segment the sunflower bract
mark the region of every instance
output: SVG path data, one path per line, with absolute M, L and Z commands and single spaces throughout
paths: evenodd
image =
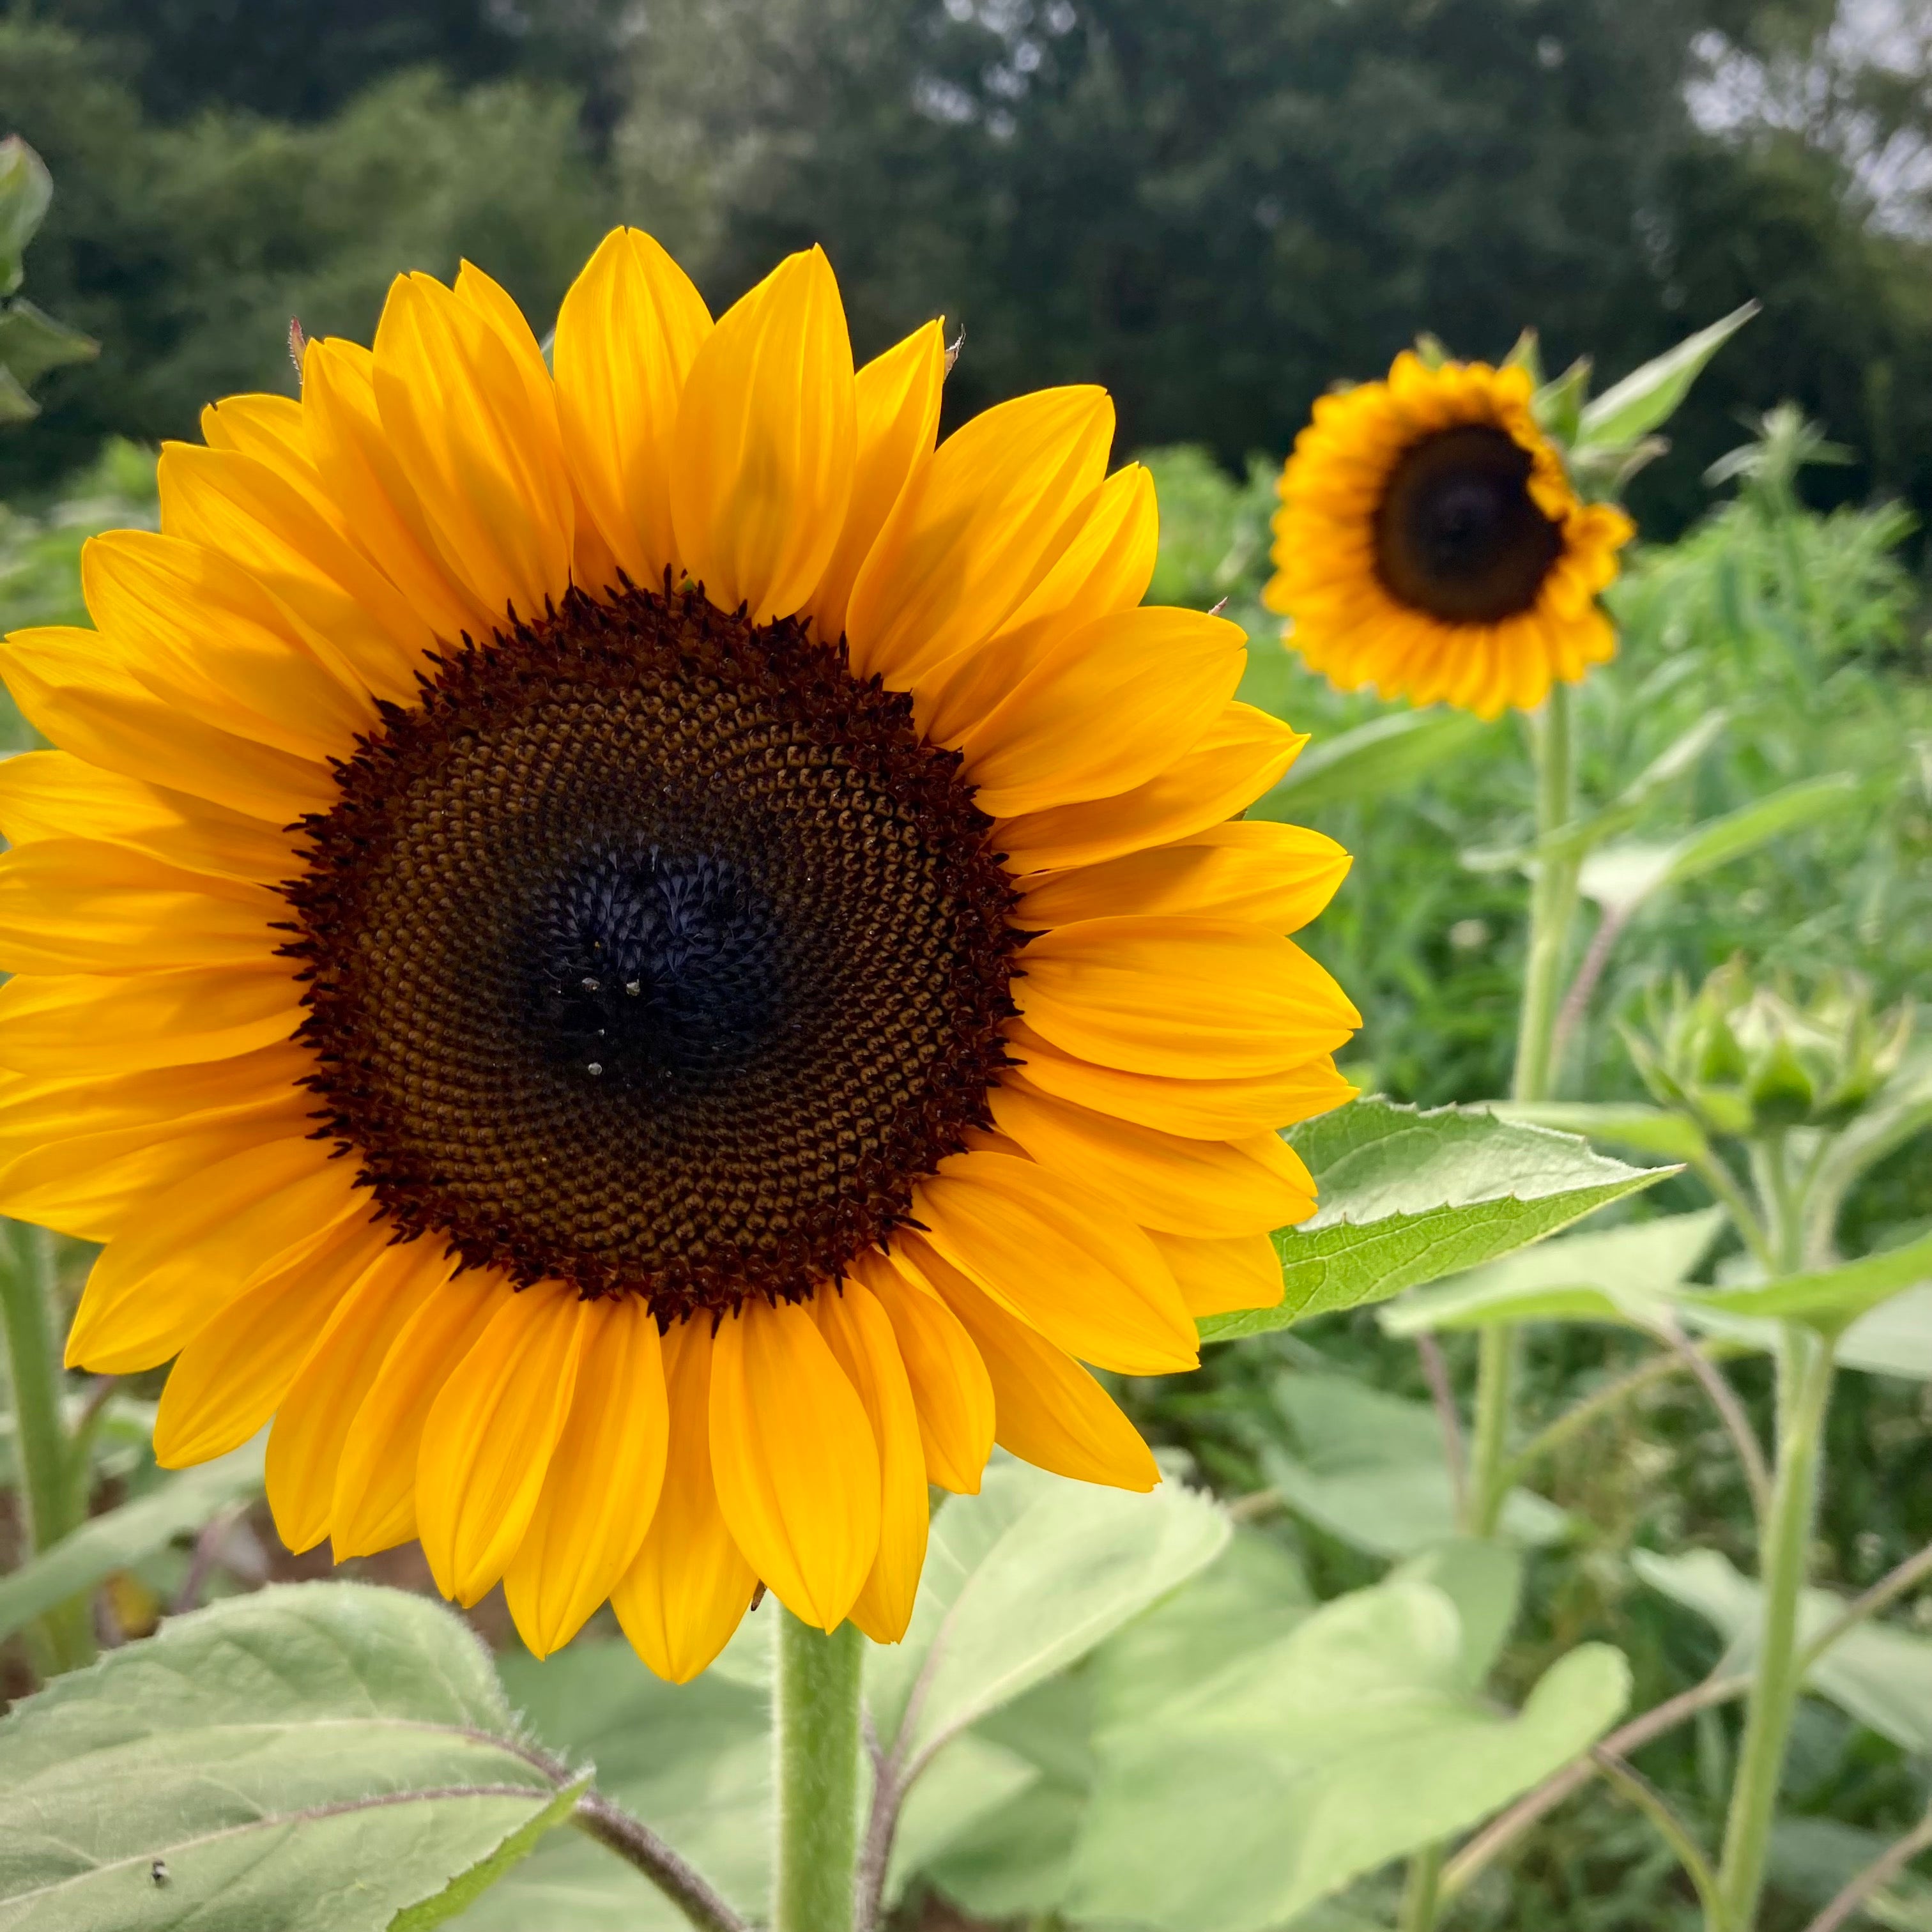
M 300 398 L 232 398 L 161 456 L 162 531 L 95 538 L 84 574 L 95 631 L 28 630 L 5 641 L 8 686 L 56 749 L 16 759 L 0 778 L 0 1208 L 104 1244 L 70 1337 L 74 1364 L 124 1372 L 172 1361 L 155 1444 L 171 1465 L 215 1456 L 269 1424 L 268 1498 L 286 1541 L 351 1556 L 418 1536 L 440 1587 L 470 1603 L 499 1582 L 531 1648 L 556 1649 L 607 1599 L 647 1664 L 682 1681 L 716 1655 L 761 1580 L 802 1618 L 900 1636 L 924 1559 L 928 1483 L 974 1490 L 994 1442 L 1063 1474 L 1136 1488 L 1158 1480 L 1152 1457 L 1083 1364 L 1154 1374 L 1196 1362 L 1195 1318 L 1280 1295 L 1269 1231 L 1312 1212 L 1313 1186 L 1275 1130 L 1348 1096 L 1331 1059 L 1360 1022 L 1343 993 L 1286 935 L 1318 914 L 1347 869 L 1339 847 L 1295 827 L 1226 822 L 1284 770 L 1301 740 L 1233 700 L 1244 640 L 1217 617 L 1138 608 L 1153 568 L 1156 519 L 1144 472 L 1105 473 L 1113 416 L 1101 391 L 1053 390 L 1001 405 L 934 447 L 944 340 L 932 325 L 855 373 L 836 281 L 816 249 L 790 257 L 714 325 L 690 282 L 647 236 L 609 236 L 562 305 L 551 375 L 523 317 L 483 274 L 396 282 L 374 346 L 311 342 Z

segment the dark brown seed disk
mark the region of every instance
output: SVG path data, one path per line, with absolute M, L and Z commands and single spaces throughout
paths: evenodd
M 1503 430 L 1473 424 L 1432 433 L 1406 449 L 1393 468 L 1377 512 L 1375 533 L 1376 567 L 1384 586 L 1396 600 L 1445 622 L 1496 623 L 1529 610 L 1562 550 L 1561 529 L 1544 514 L 1528 491 L 1532 455 Z
M 338 771 L 340 802 L 307 821 L 306 872 L 286 888 L 308 990 L 302 1037 L 314 1052 L 328 1126 L 403 1235 L 439 1237 L 470 1264 L 504 1268 L 520 1284 L 561 1277 L 587 1296 L 636 1292 L 666 1322 L 749 1296 L 800 1299 L 908 1217 L 912 1186 L 982 1124 L 1011 1006 L 1012 891 L 953 754 L 920 739 L 908 698 L 860 680 L 796 621 L 758 626 L 712 608 L 698 592 L 630 592 L 600 602 L 572 593 L 561 609 L 442 661 L 413 709 L 385 708 L 382 726 Z

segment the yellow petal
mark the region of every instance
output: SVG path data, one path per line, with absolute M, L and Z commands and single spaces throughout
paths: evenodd
M 558 408 L 566 452 L 574 478 L 616 561 L 640 589 L 662 591 L 667 570 L 681 574 L 670 509 L 670 484 L 678 408 L 691 363 L 712 326 L 708 309 L 688 278 L 652 237 L 632 228 L 619 228 L 606 237 L 566 296 L 558 317 L 554 352 Z
M 1328 974 L 1291 940 L 1246 922 L 1190 918 L 1108 918 L 1053 929 L 1029 944 L 1013 992 L 1027 1024 L 1066 1053 L 1130 1070 L 1179 1078 L 1252 1076 L 1297 1064 L 1342 1046 L 1360 1024 L 1360 1016 Z
M 574 513 L 552 388 L 532 341 L 516 344 L 484 309 L 419 272 L 393 282 L 376 332 L 373 386 L 382 428 L 424 523 L 448 572 L 500 625 L 510 610 L 529 619 L 563 596 L 570 585 Z
M 994 1123 L 1043 1167 L 1087 1186 L 1111 1206 L 1147 1228 L 1208 1238 L 1266 1232 L 1304 1219 L 1312 1211 L 1312 1186 L 1301 1169 L 1302 1185 L 1295 1185 L 1293 1170 L 1225 1139 L 1187 1139 L 1050 1099 L 1017 1074 L 1008 1074 L 989 1096 Z
M 1010 868 L 1017 873 L 1093 864 L 1148 846 L 1168 844 L 1228 819 L 1252 803 L 1281 777 L 1307 739 L 1269 715 L 1240 703 L 1230 704 L 1189 752 L 1155 778 L 1119 796 L 1018 815 L 997 826 L 989 842 L 1009 857 Z
M 628 1640 L 652 1671 L 670 1682 L 682 1684 L 698 1676 L 724 1646 L 744 1615 L 757 1580 L 725 1524 L 712 1477 L 709 1418 L 712 1342 L 710 1316 L 706 1315 L 674 1325 L 663 1338 L 662 1349 L 669 1418 L 666 1471 L 658 1503 L 638 1558 L 612 1593 L 613 1607 Z
M 0 856 L 0 964 L 10 972 L 125 973 L 149 968 L 242 966 L 269 959 L 283 937 L 272 928 L 288 915 L 286 902 L 265 888 L 226 879 L 181 872 L 124 847 L 79 839 L 38 842 Z
M 1131 464 L 1106 480 L 1074 518 L 1074 534 L 1040 583 L 983 646 L 970 646 L 926 672 L 913 685 L 916 712 L 926 735 L 934 742 L 955 746 L 1027 676 L 1071 628 L 1139 604 L 1150 580 L 1158 548 L 1157 512 L 1152 479 L 1143 466 Z
M 1098 1366 L 1126 1373 L 1156 1374 L 1196 1366 L 1198 1342 L 1171 1276 L 1143 1231 L 1081 1185 L 1024 1160 L 986 1150 L 952 1156 L 914 1189 L 914 1213 L 932 1246 L 994 1299 L 1062 1348 Z
M 195 542 L 240 566 L 283 604 L 307 631 L 326 638 L 371 692 L 392 702 L 408 704 L 417 695 L 414 675 L 438 643 L 434 632 L 380 570 L 353 544 L 319 500 L 319 489 L 306 489 L 284 468 L 233 450 L 164 443 L 158 469 L 163 531 Z
M 44 734 L 92 764 L 218 803 L 278 828 L 334 804 L 339 794 L 328 766 L 186 716 L 160 700 L 110 658 L 98 633 L 65 626 L 13 632 L 0 650 L 0 669 L 20 710 Z
M 328 1535 L 332 1504 L 342 1454 L 360 1408 L 399 1332 L 430 1298 L 447 1292 L 456 1262 L 429 1241 L 386 1245 L 375 1256 L 339 1300 L 300 1364 L 275 1416 L 267 1448 L 265 1475 L 268 1498 L 278 1533 L 290 1551 L 302 1552 L 315 1546 Z
M 1000 1444 L 1023 1460 L 1068 1478 L 1139 1491 L 1150 1490 L 1160 1481 L 1160 1471 L 1144 1442 L 1096 1379 L 1067 1354 L 1000 1306 L 918 1238 L 910 1237 L 902 1244 L 902 1258 L 940 1294 L 968 1331 L 990 1376 L 997 1411 L 996 1436 Z
M 247 572 L 214 550 L 176 537 L 139 530 L 115 530 L 89 538 L 82 549 L 80 575 L 88 610 L 101 632 L 101 644 L 134 679 L 160 698 L 216 729 L 237 729 L 296 757 L 323 760 L 351 753 L 356 734 L 374 728 L 378 718 L 367 686 L 322 640 L 302 635 L 289 612 Z
M 946 365 L 942 326 L 934 320 L 863 367 L 855 376 L 855 454 L 853 491 L 838 542 L 814 594 L 805 608 L 821 639 L 835 641 L 842 632 L 853 583 L 898 504 L 904 501 L 932 457 Z
M 865 1583 L 880 1549 L 880 1474 L 878 1448 L 862 1404 L 805 1306 L 752 1300 L 721 1322 L 713 1347 L 710 1415 L 711 1462 L 720 1505 L 735 1541 L 758 1574 L 794 1614 L 829 1631 L 843 1621 Z
M 486 638 L 502 616 L 496 607 L 486 604 L 442 559 L 379 411 L 374 385 L 374 358 L 370 351 L 347 340 L 311 339 L 304 355 L 302 406 L 306 442 L 332 511 L 357 544 L 440 638 L 452 643 L 465 633 Z
M 164 1467 L 179 1467 L 211 1459 L 244 1443 L 267 1423 L 289 1388 L 306 1354 L 345 1293 L 389 1240 L 389 1228 L 360 1218 L 338 1224 L 306 1251 L 261 1276 L 196 1334 L 178 1356 L 162 1392 L 154 1430 L 155 1459 Z
M 352 1172 L 311 1139 L 274 1141 L 238 1154 L 184 1180 L 152 1201 L 138 1222 L 104 1249 L 90 1274 L 67 1346 L 68 1364 L 104 1373 L 128 1373 L 158 1365 L 178 1351 L 261 1274 L 339 1222 L 368 1216 L 369 1196 L 351 1187 Z
M 245 454 L 305 480 L 314 472 L 302 403 L 290 397 L 267 394 L 244 394 L 205 406 L 200 421 L 205 440 L 210 447 Z
M 100 839 L 124 844 L 184 871 L 269 885 L 288 879 L 302 869 L 295 854 L 300 837 L 214 804 L 90 764 L 63 751 L 43 751 L 16 755 L 0 764 L 0 829 L 14 847 L 52 838 Z
M 480 1600 L 499 1580 L 523 1541 L 572 1406 L 586 1328 L 586 1304 L 566 1284 L 552 1282 L 522 1290 L 502 1306 L 439 1391 L 424 1422 L 416 1470 L 418 1532 L 433 1576 L 445 1594 L 466 1606 Z
M 793 614 L 803 607 L 819 583 L 837 544 L 852 492 L 855 435 L 854 380 L 849 337 L 836 281 L 823 251 L 817 247 L 788 258 L 722 317 L 692 359 L 678 414 L 670 493 L 680 554 L 713 604 L 728 610 L 745 604 L 754 623 Z
M 1172 1270 L 1191 1315 L 1198 1320 L 1210 1315 L 1278 1305 L 1283 1294 L 1282 1266 L 1273 1241 L 1267 1234 L 1252 1234 L 1226 1238 L 1205 1239 L 1150 1231 L 1152 1238 Z
M 845 620 L 854 668 L 862 678 L 879 673 L 893 688 L 910 689 L 923 672 L 990 637 L 1024 603 L 1077 534 L 1079 513 L 1101 482 L 1114 430 L 1114 409 L 1102 389 L 1076 387 L 1041 392 L 995 406 L 971 419 L 944 442 L 859 572 Z
M 1306 926 L 1326 906 L 1349 868 L 1350 856 L 1341 846 L 1322 834 L 1285 824 L 1252 820 L 1215 826 L 1180 842 L 1030 880 L 1013 917 L 1015 925 L 1032 931 L 1088 919 L 1139 914 L 1186 915 L 1246 920 L 1284 934 Z
M 1336 1072 L 1331 1058 L 1324 1054 L 1274 1072 L 1243 1078 L 1188 1080 L 1144 1075 L 1080 1059 L 1054 1048 L 1021 1022 L 1008 1026 L 1009 1055 L 1034 1085 L 1058 1098 L 1162 1131 L 1198 1138 L 1234 1138 L 1285 1125 L 1327 1112 L 1354 1097 L 1358 1090 Z
M 336 1560 L 373 1552 L 409 1540 L 417 1533 L 417 1469 L 424 1428 L 430 1409 L 447 1381 L 514 1292 L 504 1277 L 491 1271 L 466 1270 L 458 1274 L 423 1302 L 399 1330 L 358 1410 L 342 1448 L 331 1507 L 330 1534 Z
M 976 804 L 992 817 L 1005 818 L 1116 795 L 1146 782 L 1172 765 L 1205 733 L 1232 698 L 1246 664 L 1246 637 L 1238 626 L 1197 611 L 1146 606 L 1103 617 L 1067 634 L 991 712 L 976 723 L 962 742 L 964 777 L 977 788 Z M 1106 730 L 1094 730 L 1094 720 L 1105 718 Z
M 859 1280 L 849 1278 L 840 1289 L 820 1289 L 812 1304 L 821 1333 L 863 1405 L 878 1449 L 881 1476 L 880 1524 L 878 1556 L 852 1608 L 851 1618 L 874 1643 L 896 1643 L 902 1638 L 910 1620 L 926 1553 L 928 1526 L 927 1484 L 920 1423 L 908 1375 L 887 1312 Z
M 271 968 L 158 970 L 118 977 L 88 974 L 19 976 L 0 987 L 0 1066 L 28 1076 L 91 1078 L 234 1058 L 288 1040 L 302 1019 L 298 987 L 278 963 Z
M 666 1468 L 668 1418 L 662 1356 L 656 1319 L 640 1298 L 621 1294 L 586 1304 L 582 1349 L 569 1417 L 557 1442 L 536 1508 L 504 1580 L 508 1607 L 526 1646 L 540 1658 L 563 1646 L 612 1592 L 634 1562 L 657 1507 Z
M 956 1493 L 976 1493 L 994 1442 L 994 1409 L 992 1388 L 986 1367 L 967 1332 L 941 1300 L 882 1253 L 873 1250 L 855 1260 L 851 1273 L 870 1288 L 891 1321 L 916 1404 L 928 1480 Z

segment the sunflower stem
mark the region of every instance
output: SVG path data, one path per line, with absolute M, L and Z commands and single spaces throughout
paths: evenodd
M 777 1848 L 773 1932 L 853 1932 L 859 1822 L 862 1647 L 859 1630 L 848 1622 L 828 1634 L 781 1610 L 775 1683 L 777 1808 Z
M 8 1223 L 4 1258 L 0 1258 L 0 1325 L 4 1325 L 8 1370 L 11 1388 L 20 1497 L 28 1547 L 36 1554 L 46 1551 L 76 1528 L 86 1508 L 83 1485 L 76 1480 L 62 1410 L 62 1370 L 55 1338 L 53 1300 L 56 1283 L 52 1238 L 45 1229 Z M 46 1612 L 39 1623 L 51 1670 L 56 1674 L 91 1663 L 95 1652 L 87 1599 L 77 1597 Z

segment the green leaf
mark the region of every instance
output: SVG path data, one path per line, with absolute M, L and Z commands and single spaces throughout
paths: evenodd
M 1628 1697 L 1628 1667 L 1614 1649 L 1591 1645 L 1568 1654 L 1545 1675 L 1519 1714 L 1502 1714 L 1468 1686 L 1461 1618 L 1443 1589 L 1406 1576 L 1328 1603 L 1284 1638 L 1236 1661 L 1148 1717 L 1102 1729 L 1094 1741 L 1098 1774 L 1075 1860 L 1065 1916 L 1079 1921 L 1126 1921 L 1166 1932 L 1262 1932 L 1393 1858 L 1471 1826 L 1588 1747 L 1617 1718 Z
M 199 1932 L 379 1932 L 410 1907 L 454 1898 L 456 1881 L 523 1844 L 575 1783 L 520 1743 L 488 1656 L 461 1621 L 440 1605 L 401 1592 L 338 1582 L 270 1588 L 166 1622 L 155 1637 L 110 1652 L 95 1666 L 60 1678 L 0 1721 L 0 1926 L 50 1932 L 174 1932 L 191 1925 Z
M 1532 1102 L 1496 1102 L 1490 1106 L 1498 1118 L 1524 1122 L 1613 1144 L 1672 1162 L 1691 1162 L 1704 1157 L 1709 1151 L 1708 1140 L 1696 1122 L 1688 1116 L 1642 1103 Z
M 1169 1480 L 1146 1496 L 1082 1485 L 1008 1463 L 989 1470 L 980 1496 L 950 1501 L 936 1521 L 911 1625 L 902 1644 L 868 1656 L 868 1698 L 882 1738 L 897 1742 L 909 1761 L 916 1761 L 976 1720 L 1072 1663 L 1210 1562 L 1225 1546 L 1230 1531 L 1226 1514 L 1204 1496 Z M 910 1707 L 910 1734 L 899 1736 Z
M 1040 1768 L 1018 1752 L 969 1731 L 946 1744 L 916 1781 L 901 1813 L 893 1846 L 886 1894 L 888 1904 L 896 1904 L 911 1880 L 1004 1808 L 1025 1804 L 1042 1777 Z
M 1714 1208 L 1560 1238 L 1410 1296 L 1380 1312 L 1384 1331 L 1396 1336 L 1535 1319 L 1599 1321 L 1655 1330 L 1670 1316 L 1672 1306 L 1665 1291 L 1684 1282 L 1702 1261 L 1726 1221 L 1724 1209 Z
M 1697 1293 L 1680 1291 L 1679 1304 L 1689 1320 L 1708 1314 L 1797 1322 L 1834 1336 L 1862 1315 L 1902 1291 L 1932 1280 L 1932 1234 L 1914 1242 L 1831 1268 L 1786 1276 L 1753 1287 Z
M 0 295 L 9 294 L 19 286 L 22 277 L 22 257 L 26 246 L 43 219 L 52 196 L 51 178 L 37 152 L 17 135 L 0 140 Z
M 754 1920 L 765 1917 L 769 1891 L 772 1796 L 768 1666 L 757 1675 L 777 1612 L 770 1604 L 746 1619 L 728 1652 L 733 1660 L 680 1688 L 662 1682 L 623 1642 L 579 1640 L 546 1660 L 514 1652 L 499 1660 L 502 1682 L 524 1724 L 554 1754 L 596 1764 L 598 1790 L 659 1834 L 700 1870 L 728 1900 Z M 533 1855 L 464 1912 L 460 1924 L 467 1932 L 689 1932 L 679 1910 L 635 1870 L 578 1832 L 559 1832 L 538 1845 Z
M 1857 1318 L 1838 1338 L 1834 1355 L 1840 1367 L 1893 1376 L 1924 1382 L 1932 1382 L 1932 1286 L 1906 1288 Z
M 1679 406 L 1696 377 L 1719 347 L 1757 313 L 1759 304 L 1751 301 L 1642 365 L 1583 406 L 1579 446 L 1617 445 L 1634 442 L 1665 423 Z
M 1249 809 L 1249 817 L 1274 820 L 1358 799 L 1383 797 L 1423 778 L 1436 766 L 1467 748 L 1490 728 L 1471 714 L 1446 708 L 1394 712 L 1306 749 L 1284 778 Z
M 1261 1451 L 1262 1473 L 1290 1509 L 1353 1548 L 1386 1559 L 1410 1556 L 1454 1535 L 1456 1522 L 1453 1488 L 1444 1457 L 1440 1424 L 1432 1408 L 1365 1387 L 1343 1376 L 1294 1371 L 1276 1378 L 1273 1396 L 1294 1438 L 1298 1454 L 1270 1444 Z M 1565 1514 L 1538 1496 L 1518 1490 L 1505 1502 L 1502 1533 L 1522 1544 L 1546 1544 L 1560 1540 L 1569 1527 Z
M 1311 1168 L 1318 1186 L 1319 1211 L 1311 1220 L 1275 1237 L 1284 1263 L 1285 1295 L 1278 1306 L 1207 1318 L 1198 1325 L 1204 1340 L 1226 1340 L 1284 1328 L 1310 1316 L 1385 1300 L 1405 1289 L 1482 1264 L 1555 1232 L 1603 1205 L 1652 1184 L 1676 1168 L 1637 1169 L 1592 1152 L 1580 1138 L 1498 1119 L 1486 1109 L 1444 1108 L 1425 1113 L 1378 1100 L 1359 1100 L 1288 1130 L 1285 1137 Z
M 0 1580 L 0 1640 L 8 1636 L 53 1606 L 92 1589 L 114 1571 L 131 1568 L 180 1536 L 195 1532 L 230 1505 L 260 1493 L 262 1486 L 263 1444 L 258 1440 L 213 1462 L 166 1477 L 158 1486 L 133 1502 L 89 1519 L 76 1532 Z
M 100 346 L 94 340 L 54 321 L 33 304 L 22 298 L 0 308 L 0 362 L 22 386 L 29 386 L 51 368 L 98 356 Z
M 1858 1721 L 1917 1756 L 1932 1755 L 1932 1642 L 1890 1624 L 1868 1622 L 1854 1626 L 1827 1650 L 1808 1673 L 1807 1685 Z M 1730 1643 L 1722 1669 L 1750 1670 L 1756 1654 L 1762 1615 L 1761 1588 L 1714 1550 L 1694 1550 L 1673 1557 L 1640 1550 L 1631 1553 L 1633 1568 L 1650 1586 L 1708 1621 Z M 1803 1592 L 1798 1617 L 1801 1644 L 1820 1634 L 1844 1609 L 1846 1599 L 1815 1588 Z

